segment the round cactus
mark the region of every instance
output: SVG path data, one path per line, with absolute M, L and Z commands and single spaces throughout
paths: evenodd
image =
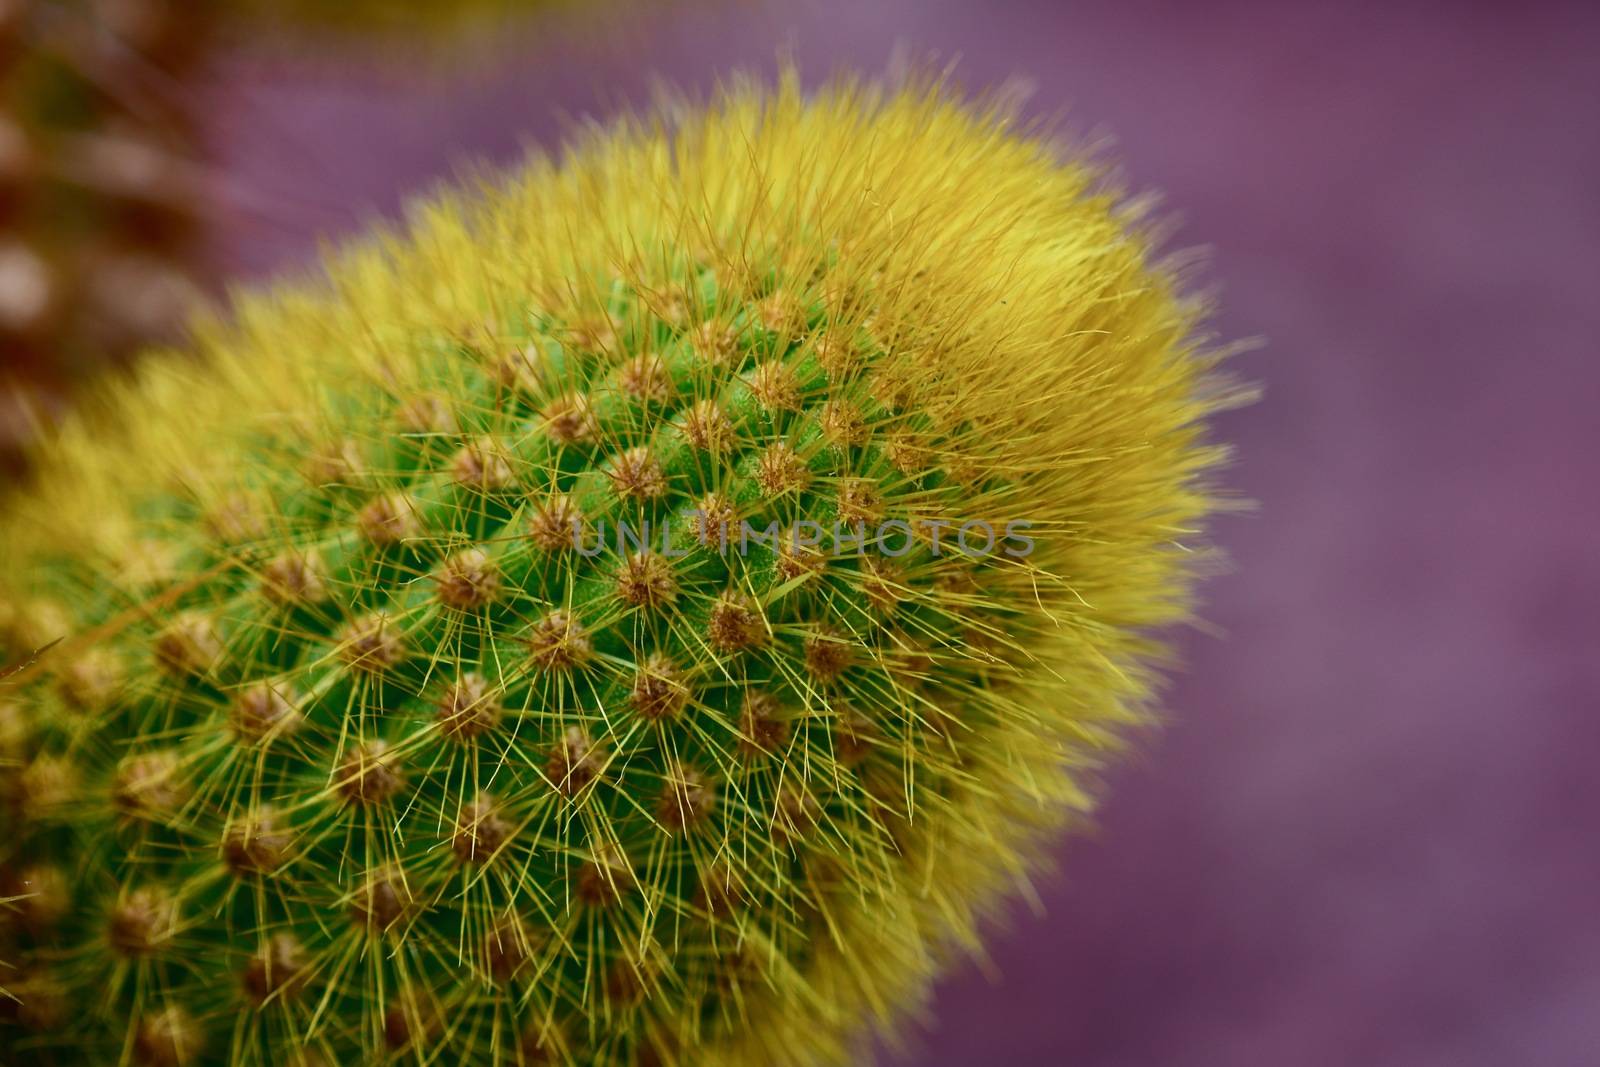
M 1014 130 L 1003 107 L 960 102 L 939 83 L 888 91 L 847 83 L 807 98 L 789 76 L 770 91 L 741 82 L 710 103 L 591 132 L 568 156 L 423 203 L 405 231 L 380 234 L 334 258 L 325 278 L 241 298 L 229 319 L 195 326 L 196 359 L 156 357 L 67 426 L 33 489 L 0 522 L 7 588 L 0 602 L 0 896 L 16 897 L 0 924 L 10 1001 L 0 1033 L 6 1063 L 813 1064 L 848 1059 L 866 1029 L 891 1027 L 993 906 L 1090 807 L 1096 766 L 1149 711 L 1156 628 L 1185 618 L 1221 449 L 1207 442 L 1202 418 L 1232 397 L 1197 329 L 1201 308 L 1153 256 L 1147 228 L 1098 171 Z

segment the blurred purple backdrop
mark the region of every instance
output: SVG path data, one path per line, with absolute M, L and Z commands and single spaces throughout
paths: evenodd
M 966 967 L 940 986 L 932 1030 L 890 1065 L 1149 1065 L 1573 1065 L 1600 1062 L 1600 654 L 1600 494 L 1595 493 L 1600 391 L 1600 11 L 1537 5 L 1078 4 L 987 0 L 790 0 L 781 11 L 703 3 L 679 19 L 645 14 L 574 35 L 531 21 L 460 75 L 406 72 L 404 64 L 265 60 L 245 48 L 215 71 L 213 143 L 231 185 L 251 202 L 223 227 L 216 254 L 236 274 L 258 276 L 308 261 L 316 240 L 349 231 L 477 158 L 511 162 L 528 143 L 558 144 L 565 116 L 604 115 L 646 96 L 652 74 L 701 88 L 736 67 L 770 69 L 788 44 L 812 81 L 835 69 L 884 70 L 894 49 L 959 58 L 958 77 L 972 87 L 1018 77 L 1036 85 L 1031 110 L 1111 133 L 1132 182 L 1163 190 L 1184 221 L 1176 243 L 1211 247 L 1210 277 L 1222 284 L 1221 334 L 1269 342 L 1235 366 L 1267 386 L 1266 402 L 1220 420 L 1220 433 L 1240 448 L 1232 483 L 1260 503 L 1260 514 L 1217 524 L 1238 571 L 1211 584 L 1207 616 L 1226 636 L 1183 635 L 1187 665 L 1170 691 L 1171 728 L 1115 775 L 1098 837 L 1064 844 L 1062 875 L 1043 885 L 1044 917 L 1022 913 L 993 940 L 993 978 Z

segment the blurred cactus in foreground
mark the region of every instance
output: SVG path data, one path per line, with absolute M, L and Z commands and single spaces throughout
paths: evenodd
M 1004 108 L 964 104 L 933 83 L 891 92 L 846 84 L 805 99 L 790 76 L 775 91 L 739 84 L 702 109 L 679 105 L 590 134 L 566 157 L 421 204 L 406 230 L 378 234 L 333 259 L 325 279 L 241 298 L 232 317 L 193 328 L 203 361 L 151 357 L 134 385 L 109 384 L 68 423 L 31 489 L 1 522 L 0 896 L 19 897 L 0 921 L 11 1001 L 0 1034 L 6 1063 L 211 1063 L 732 1064 L 840 1062 L 915 1003 L 950 952 L 975 945 L 979 921 L 1089 809 L 1095 768 L 1148 713 L 1157 628 L 1186 618 L 1221 449 L 1206 442 L 1202 418 L 1233 398 L 1197 330 L 1201 311 L 1154 256 L 1143 221 L 1095 170 L 1014 131 Z

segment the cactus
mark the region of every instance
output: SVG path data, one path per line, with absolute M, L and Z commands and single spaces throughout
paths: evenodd
M 502 25 L 505 20 L 547 10 L 583 7 L 568 0 L 450 0 L 444 3 L 395 3 L 390 0 L 351 0 L 334 5 L 315 0 L 223 0 L 229 17 L 242 23 L 283 26 L 297 30 L 333 31 L 369 35 L 376 33 L 409 36 L 424 32 L 432 35 L 490 30 Z
M 1006 108 L 921 80 L 893 90 L 846 82 L 807 97 L 789 73 L 772 89 L 739 81 L 708 102 L 589 131 L 568 154 L 422 203 L 404 230 L 380 233 L 331 259 L 326 276 L 240 297 L 232 314 L 194 326 L 195 359 L 150 357 L 135 384 L 110 385 L 63 430 L 35 487 L 0 522 L 7 586 L 0 600 L 0 895 L 19 897 L 0 925 L 13 1002 L 0 1029 L 5 1062 L 182 1065 L 219 1063 L 718 1064 L 838 1062 L 905 1016 L 951 953 L 975 946 L 979 922 L 1040 863 L 1058 832 L 1089 817 L 1097 768 L 1149 714 L 1160 627 L 1187 617 L 1222 448 L 1207 441 L 1203 417 L 1232 398 L 1174 269 L 1154 258 L 1148 225 L 1098 170 L 1016 130 Z
M 203 238 L 223 192 L 198 137 L 195 102 L 209 58 L 230 43 L 246 41 L 259 50 L 265 29 L 304 47 L 328 31 L 338 31 L 341 46 L 380 40 L 389 49 L 405 47 L 409 63 L 457 64 L 481 52 L 463 45 L 519 17 L 562 5 L 556 0 L 473 0 L 412 4 L 310 0 L 53 0 L 0 0 L 0 352 L 0 490 L 27 473 L 32 451 L 80 379 L 131 359 L 146 346 L 170 338 L 201 293 Z M 455 33 L 462 39 L 441 49 L 441 38 Z
M 0 1 L 0 353 L 0 489 L 24 468 L 38 430 L 80 376 L 127 359 L 152 340 L 172 336 L 195 296 L 200 227 L 210 195 L 194 141 L 195 116 L 188 97 L 212 22 L 206 10 L 171 11 L 162 19 L 153 0 L 89 4 Z

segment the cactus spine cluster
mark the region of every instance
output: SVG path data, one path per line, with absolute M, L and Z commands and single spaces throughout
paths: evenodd
M 931 82 L 893 91 L 844 83 L 808 99 L 789 75 L 773 90 L 738 83 L 709 103 L 591 131 L 568 155 L 420 204 L 406 230 L 379 234 L 333 259 L 324 278 L 242 297 L 229 319 L 194 328 L 201 359 L 158 357 L 65 430 L 36 488 L 0 521 L 6 678 L 0 701 L 0 884 L 6 1062 L 183 1065 L 235 1063 L 720 1064 L 840 1062 L 915 1002 L 950 950 L 974 944 L 977 921 L 1036 865 L 1053 834 L 1088 812 L 1095 767 L 1148 712 L 1157 627 L 1185 618 L 1219 452 L 1201 420 L 1230 397 L 1196 328 L 1200 310 L 1153 255 L 1143 223 L 1097 172 L 1014 130 L 1003 108 L 963 103 Z

